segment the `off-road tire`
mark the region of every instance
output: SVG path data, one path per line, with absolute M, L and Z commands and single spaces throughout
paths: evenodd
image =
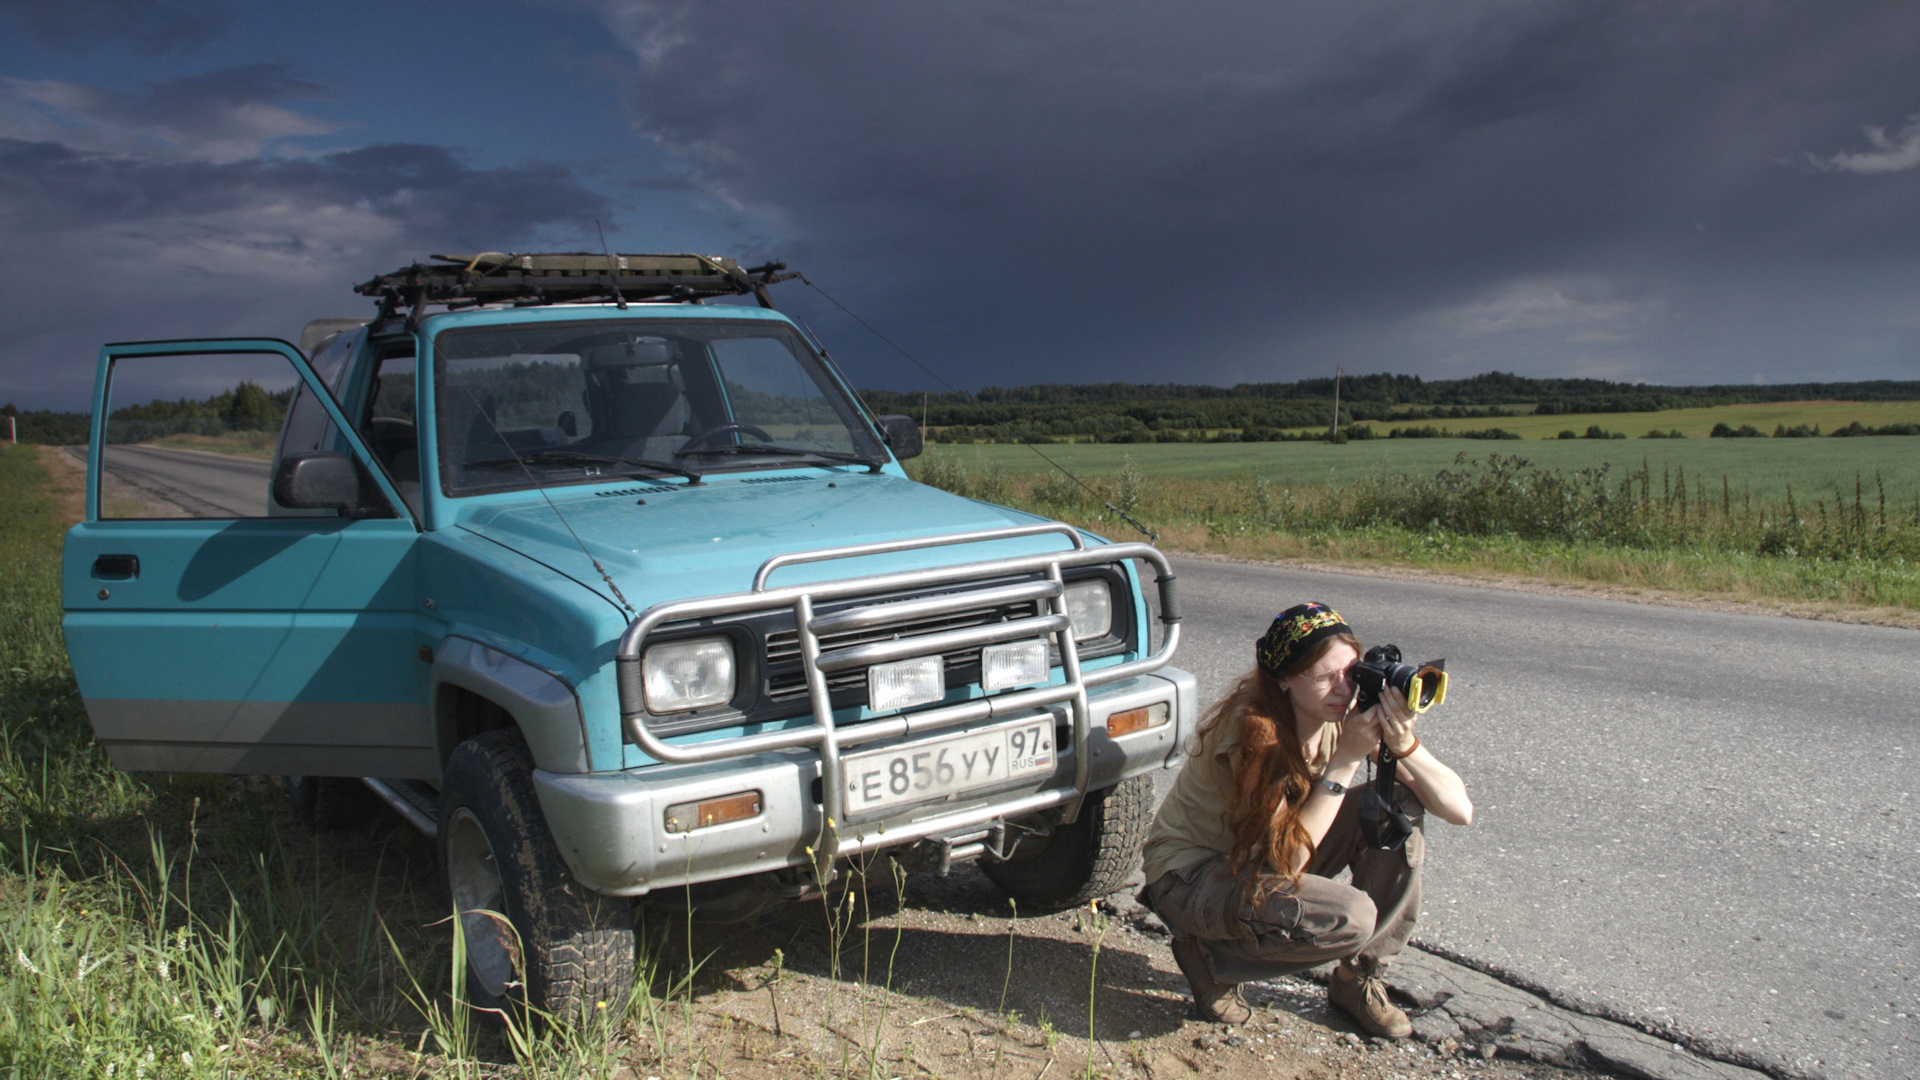
M 597 1002 L 616 1010 L 625 1005 L 634 981 L 635 943 L 632 901 L 595 892 L 577 882 L 552 839 L 533 786 L 531 756 L 518 730 L 486 732 L 459 745 L 449 757 L 441 788 L 438 844 L 443 881 L 450 901 L 458 896 L 449 859 L 450 842 L 472 844 L 474 824 L 490 850 L 499 885 L 499 908 L 517 935 L 519 957 L 507 957 L 513 974 L 503 987 L 490 989 L 477 966 L 490 943 L 468 932 L 467 999 L 480 1008 L 516 1010 L 524 1006 L 553 1017 L 577 1021 L 593 1017 Z
M 1152 777 L 1140 776 L 1089 794 L 1075 823 L 1056 827 L 1045 844 L 1022 848 L 1014 861 L 983 863 L 983 870 L 991 880 L 1019 900 L 1042 907 L 1064 907 L 1082 904 L 1108 895 L 1121 887 L 1137 863 L 1152 816 Z
M 338 831 L 366 828 L 376 821 L 384 806 L 382 800 L 358 778 L 286 776 L 283 780 L 290 811 L 297 822 L 317 830 Z

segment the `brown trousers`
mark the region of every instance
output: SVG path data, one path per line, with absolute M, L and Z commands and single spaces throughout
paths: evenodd
M 1199 939 L 1213 957 L 1217 977 L 1226 982 L 1245 982 L 1297 973 L 1331 961 L 1354 958 L 1362 974 L 1376 975 L 1406 946 L 1418 917 L 1424 849 L 1424 807 L 1405 785 L 1395 786 L 1395 803 L 1416 827 L 1403 848 L 1389 851 L 1367 847 L 1359 827 L 1357 787 L 1349 792 L 1309 868 L 1295 886 L 1270 890 L 1258 904 L 1252 901 L 1255 884 L 1273 885 L 1278 877 L 1250 871 L 1235 877 L 1221 855 L 1163 875 L 1149 885 L 1142 896 L 1176 935 Z M 1332 877 L 1350 868 L 1351 884 L 1334 881 Z

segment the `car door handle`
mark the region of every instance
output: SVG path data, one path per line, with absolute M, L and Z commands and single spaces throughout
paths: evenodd
M 137 578 L 139 574 L 139 559 L 137 555 L 129 554 L 104 554 L 97 556 L 93 564 L 93 576 L 102 579 L 128 579 Z

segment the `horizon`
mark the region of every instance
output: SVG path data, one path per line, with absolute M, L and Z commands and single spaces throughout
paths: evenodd
M 927 395 L 933 401 L 961 394 L 975 401 L 990 395 L 1010 395 L 1025 391 L 1053 389 L 1071 390 L 1092 387 L 1110 387 L 1143 390 L 1166 389 L 1171 390 L 1196 389 L 1217 390 L 1226 394 L 1245 389 L 1292 386 L 1321 381 L 1332 383 L 1335 377 L 1309 376 L 1281 383 L 1243 383 L 1226 386 L 1204 383 L 1138 383 L 1122 382 L 1040 383 L 1011 386 L 986 386 L 970 392 L 928 388 L 899 389 L 868 386 L 854 387 L 861 394 Z M 1920 400 L 1920 380 L 1871 379 L 1755 385 L 1746 384 L 1606 383 L 1607 387 L 1656 390 L 1722 390 L 1732 392 L 1748 390 L 1810 388 L 1824 386 L 1837 389 L 1906 383 L 1913 384 L 1913 397 L 1881 400 Z M 1514 378 L 1540 382 L 1559 380 L 1574 381 L 1582 377 L 1549 376 L 1543 377 L 1522 376 L 1496 370 L 1453 379 L 1430 379 L 1393 372 L 1366 372 L 1340 376 L 1343 382 L 1384 376 L 1415 379 L 1425 386 L 1472 382 L 1491 377 Z M 91 406 L 69 409 L 57 409 L 0 399 L 0 410 L 13 409 L 15 414 L 46 413 L 57 415 L 91 415 Z M 1791 404 L 1793 400 L 1845 402 L 1852 399 L 1833 397 L 1798 399 L 1767 399 L 1762 401 L 1726 403 L 1725 408 L 1748 404 Z M 1460 406 L 1484 405 L 1490 406 L 1527 404 L 1523 401 L 1488 400 L 1456 403 Z M 1357 403 L 1377 403 L 1377 399 L 1357 397 L 1347 399 Z M 132 402 L 117 407 L 148 404 L 152 402 Z M 1446 407 L 1435 402 L 1431 407 Z

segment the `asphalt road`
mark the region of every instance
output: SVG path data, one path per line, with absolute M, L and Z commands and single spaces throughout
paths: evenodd
M 1911 770 L 1920 753 L 1920 632 L 1247 564 L 1185 559 L 1176 562 L 1186 620 L 1179 665 L 1195 672 L 1208 702 L 1252 666 L 1252 643 L 1278 609 L 1307 598 L 1332 603 L 1370 644 L 1394 642 L 1414 661 L 1445 656 L 1451 677 L 1448 702 L 1421 719 L 1422 740 L 1466 778 L 1478 814 L 1471 828 L 1430 824 L 1425 907 L 1415 944 L 1547 992 L 1563 1003 L 1657 1029 L 1721 1057 L 1785 1074 L 1894 1080 L 1920 1075 L 1920 959 L 1914 923 L 1920 908 L 1920 800 Z M 112 473 L 122 480 L 209 517 L 262 513 L 267 462 L 145 447 L 115 449 Z
M 190 517 L 265 517 L 271 461 L 208 452 L 144 446 L 113 446 L 107 448 L 107 474 L 156 498 L 180 507 Z M 85 448 L 69 448 L 77 452 L 84 461 Z
M 1395 642 L 1411 661 L 1446 657 L 1451 680 L 1447 703 L 1421 718 L 1422 740 L 1466 778 L 1478 814 L 1471 828 L 1431 823 L 1425 909 L 1415 943 L 1536 987 L 1587 1010 L 1656 1027 L 1714 1054 L 1782 1073 L 1895 1080 L 1920 1074 L 1920 958 L 1914 922 L 1920 910 L 1920 788 L 1911 771 L 1920 754 L 1920 632 L 1646 605 L 1578 597 L 1203 560 L 1178 560 L 1186 633 L 1177 663 L 1196 673 L 1208 702 L 1252 666 L 1252 643 L 1280 608 L 1310 598 L 1333 604 L 1369 644 Z

